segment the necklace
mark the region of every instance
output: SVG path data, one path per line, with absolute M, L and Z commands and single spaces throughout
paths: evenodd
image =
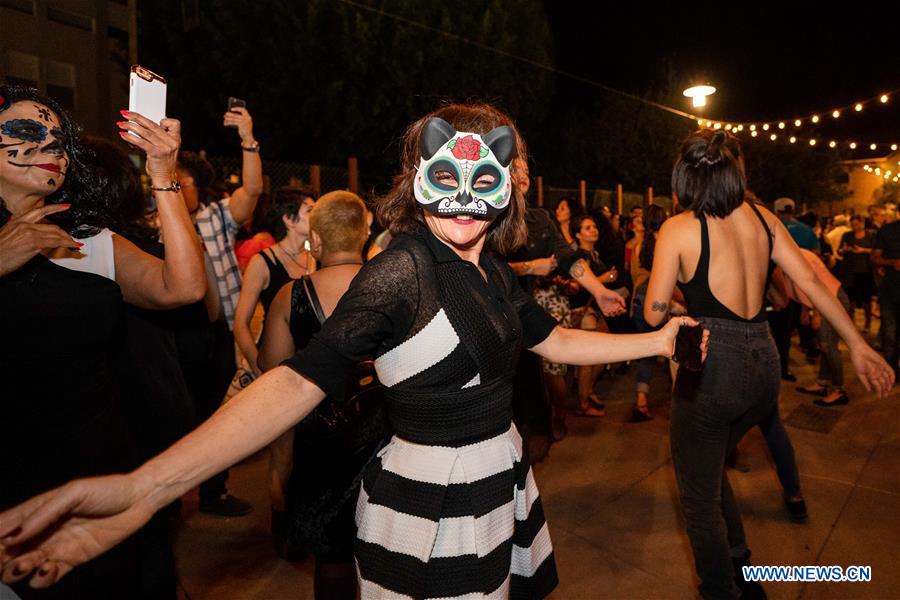
M 361 261 L 345 261 L 341 262 L 338 262 L 326 265 L 322 265 L 319 270 L 326 268 L 335 266 L 346 265 L 361 265 L 364 263 Z
M 295 258 L 299 253 L 299 250 L 292 255 L 279 241 L 276 245 L 280 248 L 283 252 L 297 267 L 302 269 L 308 273 L 309 271 L 309 255 L 307 252 L 306 258 L 305 265 L 301 265 Z

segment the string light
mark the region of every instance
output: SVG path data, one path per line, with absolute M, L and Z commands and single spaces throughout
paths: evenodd
M 763 130 L 764 130 L 768 131 L 770 127 L 771 126 L 767 123 L 763 124 Z
M 802 120 L 800 119 L 796 119 L 794 122 L 794 126 L 796 127 L 800 127 L 802 123 Z
M 888 95 L 886 94 L 882 94 L 880 97 L 880 102 L 883 103 L 887 103 L 888 101 Z
M 722 127 L 721 123 L 716 122 L 714 125 L 714 129 L 720 129 Z
M 773 133 L 773 134 L 770 135 L 770 139 L 773 141 L 775 141 L 777 139 L 777 135 Z
M 810 139 L 809 141 L 809 145 L 811 146 L 815 146 L 817 142 L 817 140 L 815 139 Z
M 784 129 L 785 127 L 785 123 L 783 122 L 779 122 L 778 124 L 778 128 L 780 129 Z
M 875 149 L 876 151 L 877 145 L 875 143 L 871 143 L 873 144 L 870 144 L 869 148 L 874 151 Z
M 852 149 L 856 149 L 857 145 L 855 142 L 850 142 L 849 146 L 851 150 Z
M 818 115 L 813 115 L 811 118 L 812 123 L 818 123 L 820 119 Z
M 832 140 L 828 144 L 830 148 L 835 148 L 837 144 L 836 141 Z
M 832 113 L 832 117 L 836 119 L 840 117 L 840 111 L 836 109 Z
M 855 103 L 854 110 L 857 112 L 859 112 L 863 110 L 863 106 L 861 103 L 857 103 L 856 105 Z
M 789 141 L 792 145 L 793 144 L 797 141 L 797 138 L 793 136 L 792 135 L 789 139 Z
M 752 130 L 754 131 L 751 131 L 751 136 L 755 138 L 756 136 L 757 138 L 758 132 L 756 130 Z
M 892 144 L 890 147 L 892 151 L 896 151 L 898 149 L 898 145 L 896 144 Z

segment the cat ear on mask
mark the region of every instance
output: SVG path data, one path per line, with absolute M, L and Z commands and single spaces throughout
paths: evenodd
M 456 135 L 456 130 L 447 122 L 441 118 L 433 117 L 427 121 L 423 129 L 420 140 L 420 150 L 422 157 L 426 160 L 430 159 L 440 148 Z
M 507 126 L 502 126 L 493 129 L 482 137 L 483 141 L 492 151 L 500 164 L 505 167 L 509 165 L 515 153 L 516 147 L 515 135 L 513 129 Z

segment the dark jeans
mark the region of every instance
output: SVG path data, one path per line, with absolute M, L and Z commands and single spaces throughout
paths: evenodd
M 233 333 L 229 329 L 226 321 L 222 319 L 212 324 L 214 339 L 212 357 L 208 374 L 210 382 L 207 392 L 197 399 L 198 404 L 197 409 L 198 424 L 206 420 L 219 408 L 236 370 L 235 346 Z M 201 501 L 205 499 L 213 499 L 226 493 L 227 489 L 228 469 L 213 476 L 199 486 L 199 493 Z
M 882 349 L 886 360 L 896 373 L 898 372 L 898 358 L 900 358 L 900 335 L 898 335 L 898 326 L 900 326 L 900 282 L 890 281 L 887 276 L 880 291 L 879 300 L 881 312 L 881 325 L 880 334 Z
M 789 436 L 780 418 L 778 403 L 759 425 L 776 467 L 776 472 L 786 498 L 795 498 L 801 495 L 799 476 L 794 450 Z
M 771 311 L 767 313 L 767 317 L 771 332 L 779 354 L 780 370 L 782 375 L 789 371 L 789 354 L 791 342 L 792 327 L 791 324 L 791 314 L 790 309 L 786 308 L 778 311 Z
M 779 389 L 779 357 L 767 323 L 751 323 L 711 318 L 700 318 L 705 328 L 710 329 L 709 354 L 700 374 L 680 369 L 677 376 L 673 397 L 670 439 L 672 455 L 682 505 L 700 584 L 700 592 L 704 598 L 738 598 L 739 592 L 734 582 L 732 558 L 745 556 L 747 548 L 739 510 L 724 470 L 725 457 L 749 429 L 761 423 L 776 409 Z
M 822 351 L 817 379 L 819 384 L 830 384 L 838 388 L 842 388 L 844 384 L 843 367 L 842 357 L 838 345 L 840 337 L 835 329 L 826 319 L 822 319 L 819 334 L 820 347 Z M 848 313 L 850 312 L 850 301 L 844 290 L 840 287 L 837 294 L 837 299 Z

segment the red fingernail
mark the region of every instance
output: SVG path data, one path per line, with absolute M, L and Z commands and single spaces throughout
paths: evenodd
M 76 241 L 75 243 L 79 248 L 84 246 L 86 244 L 79 242 Z
M 125 137 L 128 135 L 128 132 L 127 132 L 122 131 L 118 132 L 120 136 Z
M 122 127 L 123 127 L 129 123 L 128 121 L 120 121 L 122 122 L 117 122 L 116 125 L 121 128 Z
M 72 205 L 69 203 L 60 204 L 60 206 L 62 206 L 66 208 L 68 208 Z
M 126 117 L 131 114 L 130 111 L 126 110 L 121 110 L 119 111 L 121 115 Z

